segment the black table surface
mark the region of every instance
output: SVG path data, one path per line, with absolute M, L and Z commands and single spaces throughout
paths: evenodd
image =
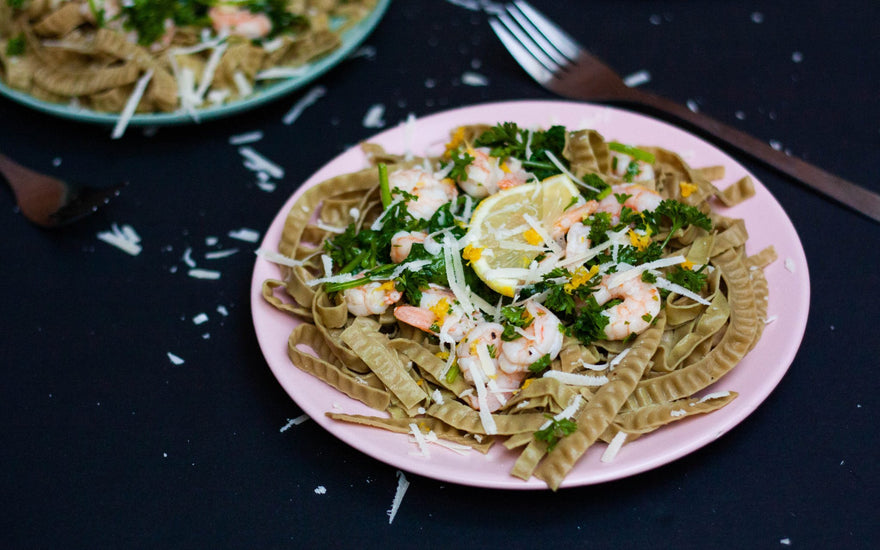
M 392 523 L 387 515 L 397 486 L 397 469 L 361 454 L 310 421 L 283 429 L 302 412 L 276 381 L 261 353 L 251 320 L 249 292 L 256 244 L 235 240 L 229 233 L 244 228 L 263 233 L 289 195 L 322 164 L 379 130 L 363 124 L 370 107 L 383 104 L 385 129 L 407 118 L 494 100 L 554 98 L 528 78 L 498 42 L 478 1 L 394 1 L 362 51 L 302 90 L 249 112 L 215 121 L 154 129 L 131 127 L 121 139 L 112 140 L 109 127 L 65 121 L 0 98 L 0 150 L 28 165 L 67 179 L 105 184 L 125 180 L 131 183 L 110 207 L 64 230 L 45 231 L 31 225 L 18 213 L 12 193 L 0 191 L 3 378 L 0 393 L 2 443 L 0 546 L 7 548 L 70 547 L 489 547 L 869 548 L 880 541 L 876 424 L 872 415 L 878 408 L 880 225 L 739 154 L 733 154 L 774 194 L 796 227 L 807 255 L 812 290 L 809 317 L 801 348 L 781 383 L 751 416 L 715 442 L 668 465 L 618 481 L 557 491 L 483 490 L 406 473 L 411 484 Z M 623 76 L 647 70 L 651 78 L 640 86 L 701 111 L 856 183 L 880 193 L 880 3 L 873 1 L 622 1 L 533 1 Z M 274 192 L 262 190 L 229 138 L 254 131 L 264 132 L 255 149 L 285 168 Z M 134 257 L 96 238 L 115 224 L 132 226 L 142 238 L 142 252 Z M 283 115 L 316 84 L 327 91 L 290 126 L 282 122 Z M 187 277 L 187 249 L 200 266 L 221 272 L 216 281 Z M 234 248 L 238 254 L 206 261 L 204 253 Z M 469 72 L 485 77 L 484 86 L 462 76 Z

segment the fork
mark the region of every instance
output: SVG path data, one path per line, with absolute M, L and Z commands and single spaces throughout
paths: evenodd
M 776 149 L 760 140 L 665 98 L 627 86 L 617 73 L 587 51 L 559 27 L 523 0 L 516 0 L 493 12 L 496 16 L 489 19 L 490 25 L 505 47 L 530 76 L 547 89 L 561 96 L 580 100 L 630 103 L 652 108 L 687 122 L 742 152 L 746 153 L 804 184 L 875 220 L 880 222 L 880 195 L 843 179 L 806 162 Z
M 0 153 L 0 172 L 12 189 L 22 215 L 34 224 L 46 228 L 55 228 L 70 224 L 96 211 L 114 198 L 127 183 L 103 187 L 86 186 L 68 182 L 28 169 Z

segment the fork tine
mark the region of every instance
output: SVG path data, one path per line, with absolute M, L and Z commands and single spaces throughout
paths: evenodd
M 569 59 L 547 39 L 544 35 L 527 17 L 521 10 L 515 8 L 513 4 L 508 4 L 506 7 L 509 13 L 539 49 L 537 52 L 530 50 L 537 57 L 548 56 L 552 61 L 554 65 L 547 68 L 553 70 L 566 65 L 570 63 Z M 524 39 L 520 37 L 521 42 Z M 547 66 L 546 62 L 543 63 Z
M 508 14 L 501 12 L 497 17 L 506 28 L 532 56 L 548 70 L 552 73 L 556 73 L 561 69 L 560 64 L 551 57 L 541 46 L 535 39 L 536 37 L 531 34 L 528 29 L 523 28 L 515 23 Z M 569 62 L 563 58 L 561 64 L 566 64 Z M 535 33 L 540 36 L 540 33 L 532 27 Z
M 540 62 L 533 55 L 507 27 L 503 22 L 506 18 L 511 25 L 514 25 L 504 13 L 498 14 L 498 19 L 492 18 L 489 22 L 491 27 L 508 51 L 530 76 L 543 85 L 549 82 L 553 79 L 553 72 L 547 68 Z
M 517 7 L 522 14 L 541 32 L 552 45 L 570 60 L 576 60 L 583 49 L 579 43 L 554 23 L 548 19 L 524 0 L 514 0 L 513 4 Z M 508 10 L 512 11 L 509 6 Z

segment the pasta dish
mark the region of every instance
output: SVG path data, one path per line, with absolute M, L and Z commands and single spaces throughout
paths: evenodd
M 692 168 L 676 154 L 662 148 L 609 141 L 595 130 L 533 129 L 505 121 L 494 126 L 478 124 L 451 129 L 442 154 L 434 158 L 392 153 L 373 143 L 362 146 L 372 166 L 358 172 L 336 176 L 306 190 L 289 211 L 277 251 L 259 252 L 281 267 L 283 278 L 263 281 L 262 296 L 267 302 L 301 320 L 288 337 L 288 355 L 294 365 L 384 414 L 361 415 L 327 412 L 334 419 L 411 435 L 416 443 L 487 452 L 495 444 L 519 454 L 510 474 L 526 480 L 535 476 L 555 490 L 588 448 L 601 441 L 608 445 L 602 460 L 611 460 L 621 446 L 665 425 L 719 409 L 737 397 L 735 392 L 703 392 L 735 366 L 759 340 L 766 316 L 768 290 L 762 269 L 776 259 L 772 246 L 747 256 L 745 223 L 713 211 L 712 204 L 734 205 L 755 192 L 748 176 L 721 191 L 712 182 L 723 177 L 723 167 Z
M 0 0 L 0 78 L 6 85 L 41 100 L 109 113 L 133 113 L 186 112 L 196 117 L 199 108 L 226 104 L 252 95 L 261 82 L 299 76 L 305 64 L 340 47 L 340 33 L 367 15 L 375 6 L 375 0 L 188 0 L 183 2 L 159 0 Z

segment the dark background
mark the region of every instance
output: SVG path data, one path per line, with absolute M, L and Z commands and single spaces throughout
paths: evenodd
M 328 160 L 378 131 L 361 123 L 372 104 L 384 104 L 386 129 L 406 118 L 485 101 L 552 97 L 526 76 L 491 33 L 486 14 L 446 1 L 395 0 L 367 44 L 376 54 L 347 60 L 319 80 L 328 93 L 288 127 L 282 117 L 309 88 L 247 113 L 218 121 L 147 131 L 132 126 L 121 140 L 110 140 L 110 128 L 59 120 L 0 98 L 0 151 L 52 175 L 100 184 L 129 180 L 130 184 L 110 208 L 61 232 L 36 229 L 17 213 L 12 193 L 0 189 L 3 381 L 0 385 L 0 490 L 6 511 L 0 516 L 0 546 L 7 548 L 78 547 L 485 547 L 871 548 L 878 542 L 877 411 L 880 225 L 827 200 L 747 158 L 734 155 L 771 190 L 798 229 L 809 262 L 812 290 L 810 315 L 802 347 L 782 383 L 748 419 L 709 446 L 664 467 L 617 482 L 558 491 L 496 491 L 459 486 L 408 474 L 411 485 L 391 526 L 386 515 L 397 487 L 396 470 L 350 449 L 311 421 L 280 431 L 301 412 L 273 378 L 258 348 L 250 317 L 249 290 L 255 244 L 233 240 L 228 232 L 246 227 L 262 233 L 296 186 Z M 533 1 L 623 76 L 646 69 L 652 77 L 643 87 L 681 103 L 693 100 L 701 111 L 880 193 L 880 2 Z M 284 167 L 286 174 L 274 192 L 261 191 L 228 138 L 255 130 L 265 133 L 255 148 Z M 95 238 L 114 223 L 132 225 L 144 240 L 140 255 L 132 257 Z M 188 247 L 200 266 L 223 273 L 217 281 L 191 279 L 182 258 Z M 466 70 L 488 77 L 486 87 L 463 84 Z M 205 251 L 239 248 L 226 259 L 203 260 Z M 191 319 L 204 311 L 210 320 L 198 326 Z M 168 351 L 186 360 L 172 365 Z

